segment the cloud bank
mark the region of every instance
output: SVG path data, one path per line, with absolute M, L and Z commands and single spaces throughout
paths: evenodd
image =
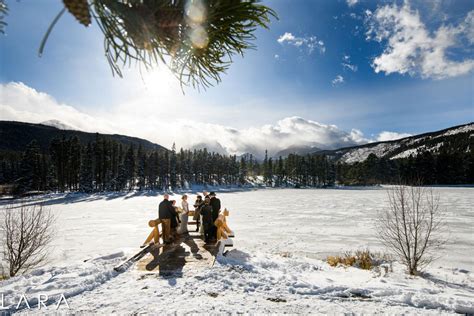
M 31 88 L 22 83 L 10 82 L 9 84 L 0 84 L 0 120 L 13 120 L 27 122 L 38 123 L 51 120 L 55 120 L 65 123 L 74 129 L 90 132 L 110 133 L 114 131 L 114 126 L 103 120 L 79 111 L 73 107 L 59 102 L 49 95 Z
M 372 66 L 376 73 L 383 72 L 387 74 L 396 73 L 413 75 L 418 75 L 424 78 L 441 79 L 468 74 L 474 69 L 474 59 L 468 58 L 461 60 L 452 58 L 454 52 L 458 49 L 472 49 L 474 42 L 474 11 L 468 12 L 464 20 L 457 25 L 442 25 L 432 33 L 421 20 L 419 12 L 411 9 L 408 0 L 403 6 L 387 5 L 380 7 L 372 14 L 368 14 L 368 24 L 367 39 L 373 39 L 379 42 L 383 42 L 386 46 L 382 54 L 373 59 Z
M 139 106 L 120 105 L 105 113 L 86 113 L 71 106 L 59 102 L 49 95 L 38 91 L 21 83 L 12 82 L 7 84 L 0 84 L 0 119 L 38 123 L 55 120 L 56 124 L 62 123 L 76 129 L 89 132 L 116 133 L 141 137 L 168 147 L 174 142 L 179 147 L 189 148 L 198 147 L 205 147 L 222 153 L 235 154 L 253 153 L 260 157 L 267 148 L 271 155 L 291 147 L 317 147 L 323 149 L 334 149 L 342 147 L 364 144 L 375 140 L 365 137 L 361 131 L 356 129 L 347 132 L 334 125 L 323 124 L 296 116 L 283 118 L 275 123 L 256 127 L 238 129 L 226 126 L 185 119 L 170 119 L 161 113 L 155 116 L 147 109 L 146 105 L 140 106 L 140 111 L 136 110 Z M 387 132 L 383 132 L 376 140 L 387 139 L 406 135 Z
M 377 137 L 376 141 L 388 141 L 395 140 L 403 138 L 412 136 L 412 134 L 405 133 L 401 133 L 386 131 L 382 131 Z
M 278 38 L 277 42 L 283 45 L 290 45 L 306 50 L 308 54 L 312 54 L 316 49 L 321 54 L 325 53 L 326 49 L 324 42 L 322 40 L 318 40 L 316 36 L 310 36 L 296 37 L 291 32 L 286 32 Z

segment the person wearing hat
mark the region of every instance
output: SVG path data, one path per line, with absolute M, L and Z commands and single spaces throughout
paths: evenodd
M 170 234 L 173 239 L 176 239 L 178 234 L 177 228 L 178 230 L 179 223 L 181 223 L 178 212 L 178 208 L 176 205 L 176 200 L 171 200 L 170 203 L 171 208 L 170 209 L 171 216 L 170 225 L 171 231 L 170 229 Z
M 214 230 L 214 224 L 212 214 L 212 208 L 210 204 L 210 199 L 205 197 L 204 204 L 201 208 L 202 224 L 204 231 L 204 239 L 206 243 L 210 242 L 212 238 L 212 234 Z
M 214 223 L 217 218 L 218 218 L 221 207 L 221 203 L 219 199 L 216 196 L 215 192 L 212 192 L 209 194 L 210 198 L 210 205 L 212 209 L 212 222 Z M 212 238 L 216 239 L 217 237 L 217 229 L 214 225 L 212 231 Z
M 196 202 L 195 200 L 194 206 L 195 210 L 193 218 L 196 222 L 196 232 L 199 232 L 200 224 L 200 217 L 201 209 L 204 204 L 204 201 L 200 195 L 197 195 Z
M 174 210 L 172 207 L 171 203 L 169 201 L 169 195 L 164 193 L 163 200 L 159 205 L 158 210 L 158 214 L 160 221 L 161 219 L 163 234 L 163 242 L 168 245 L 171 241 L 171 221 L 172 213 Z

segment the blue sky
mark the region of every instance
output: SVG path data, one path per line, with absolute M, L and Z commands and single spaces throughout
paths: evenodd
M 6 36 L 0 37 L 0 79 L 2 86 L 0 98 L 0 119 L 12 119 L 36 122 L 54 119 L 84 130 L 133 134 L 168 146 L 175 141 L 183 147 L 203 143 L 233 152 L 270 148 L 275 151 L 290 145 L 333 147 L 431 131 L 474 121 L 473 81 L 474 59 L 474 2 L 466 0 L 448 1 L 329 1 L 321 0 L 301 1 L 281 0 L 264 2 L 278 13 L 280 19 L 272 22 L 269 30 L 257 30 L 256 50 L 247 51 L 244 58 L 237 57 L 220 84 L 199 93 L 187 87 L 182 95 L 175 79 L 163 67 L 141 77 L 135 67 L 127 70 L 123 79 L 113 77 L 103 55 L 102 36 L 96 24 L 86 28 L 65 13 L 51 34 L 42 57 L 37 56 L 39 44 L 49 24 L 60 10 L 62 1 L 57 0 L 7 1 L 10 9 Z

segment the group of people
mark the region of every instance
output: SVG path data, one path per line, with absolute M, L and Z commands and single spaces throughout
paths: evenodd
M 169 244 L 181 234 L 185 234 L 188 233 L 189 206 L 187 195 L 183 195 L 181 199 L 181 208 L 176 205 L 176 200 L 170 200 L 168 194 L 164 194 L 163 201 L 159 204 L 158 211 L 159 219 L 161 220 L 163 233 L 163 241 L 165 244 Z M 194 213 L 193 218 L 196 222 L 196 232 L 202 231 L 201 232 L 206 243 L 215 241 L 217 237 L 217 228 L 214 224 L 219 215 L 221 207 L 221 203 L 214 192 L 203 192 L 204 200 L 201 195 L 198 195 L 194 205 Z

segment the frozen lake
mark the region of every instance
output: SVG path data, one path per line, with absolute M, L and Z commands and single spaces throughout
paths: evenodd
M 324 258 L 328 255 L 351 250 L 366 248 L 373 250 L 384 250 L 376 239 L 373 221 L 378 211 L 387 206 L 387 195 L 385 189 L 365 189 L 263 189 L 255 191 L 218 193 L 224 207 L 230 209 L 229 225 L 236 233 L 235 248 L 251 253 L 255 251 L 266 253 L 288 253 L 296 257 Z M 111 194 L 105 195 L 85 195 L 81 194 L 55 195 L 41 199 L 58 215 L 57 234 L 50 264 L 74 263 L 99 254 L 107 254 L 115 251 L 135 248 L 142 243 L 149 231 L 147 224 L 148 220 L 157 217 L 157 206 L 162 198 L 153 193 L 136 195 Z M 447 220 L 450 232 L 449 242 L 441 258 L 435 262 L 436 266 L 464 268 L 473 271 L 474 267 L 473 257 L 474 241 L 473 225 L 474 221 L 474 188 L 434 188 L 435 193 L 440 194 L 442 206 L 447 209 Z M 189 197 L 194 201 L 195 195 Z
M 238 233 L 238 241 L 246 248 L 259 248 L 275 252 L 288 252 L 293 254 L 322 259 L 329 254 L 364 248 L 375 250 L 384 250 L 383 246 L 377 240 L 374 222 L 377 212 L 388 207 L 386 189 L 365 189 L 358 189 L 267 190 L 243 193 L 222 195 L 223 199 L 233 212 L 230 220 Z M 435 194 L 440 194 L 440 205 L 447 210 L 447 222 L 449 233 L 449 241 L 441 258 L 437 263 L 447 266 L 468 268 L 471 272 L 474 268 L 474 188 L 434 188 Z

